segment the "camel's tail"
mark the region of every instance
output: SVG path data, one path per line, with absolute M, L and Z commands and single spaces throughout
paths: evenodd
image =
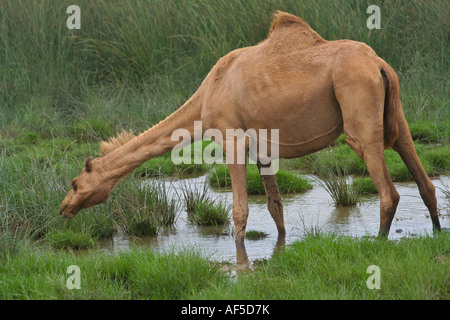
M 386 92 L 384 110 L 384 145 L 385 149 L 391 148 L 394 144 L 398 137 L 399 132 L 398 125 L 398 116 L 401 111 L 400 92 L 399 82 L 398 77 L 394 70 L 384 61 L 381 68 L 381 73 L 386 83 Z

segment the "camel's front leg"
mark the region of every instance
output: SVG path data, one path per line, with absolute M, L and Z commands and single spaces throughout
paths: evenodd
M 229 169 L 231 178 L 233 197 L 233 218 L 235 226 L 235 243 L 243 243 L 245 235 L 245 229 L 247 224 L 247 220 L 249 211 L 248 206 L 247 184 L 246 175 L 246 164 L 229 164 Z

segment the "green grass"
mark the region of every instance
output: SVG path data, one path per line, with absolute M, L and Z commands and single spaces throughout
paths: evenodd
M 318 176 L 317 182 L 324 187 L 324 188 L 331 197 L 335 206 L 351 206 L 356 205 L 360 196 L 361 192 L 359 184 L 349 184 L 349 175 L 345 166 L 341 167 L 332 152 L 331 154 L 331 158 L 325 158 L 325 160 L 320 158 L 314 162 L 314 170 Z
M 188 218 L 190 222 L 197 225 L 220 226 L 230 222 L 230 217 L 231 205 L 226 204 L 226 202 L 213 194 L 207 183 L 201 184 L 191 184 L 183 183 L 180 189 L 181 196 L 185 210 L 188 214 Z
M 60 249 L 84 249 L 93 248 L 97 241 L 97 240 L 88 234 L 82 233 L 78 233 L 71 230 L 60 232 L 55 232 L 47 234 L 46 239 L 49 245 L 55 248 Z
M 152 178 L 150 177 L 172 176 L 177 175 L 188 174 L 205 173 L 211 167 L 205 163 L 197 164 L 194 163 L 190 164 L 174 164 L 170 157 L 170 153 L 154 158 L 140 166 L 139 168 L 134 171 L 133 175 L 143 177 Z
M 183 181 L 179 192 L 181 195 L 186 212 L 190 213 L 194 212 L 196 207 L 201 203 L 212 203 L 216 198 L 212 193 L 210 188 L 209 188 L 208 184 L 204 183 L 200 184 L 190 184 Z
M 428 299 L 445 300 L 449 299 L 449 284 L 450 258 L 449 254 L 450 244 L 449 233 L 444 233 L 433 237 L 404 239 L 397 242 L 365 238 L 359 239 L 323 234 L 318 236 L 308 235 L 305 239 L 287 247 L 283 252 L 264 262 L 253 272 L 240 274 L 237 281 L 213 287 L 197 294 L 195 298 L 222 299 L 293 299 L 297 300 L 312 299 L 336 299 L 341 300 L 364 299 Z M 381 289 L 369 290 L 366 283 L 369 276 L 367 270 L 370 265 L 379 266 L 381 275 Z
M 428 163 L 434 172 L 441 174 L 450 172 L 450 145 L 445 146 L 436 148 L 432 147 L 426 148 L 425 155 L 424 153 L 424 158 Z
M 361 177 L 359 178 L 355 178 L 352 183 L 354 187 L 358 187 L 360 190 L 360 194 L 364 195 L 378 194 L 378 191 L 375 186 L 371 177 Z
M 91 141 L 94 140 L 105 140 L 114 135 L 115 133 L 113 126 L 107 121 L 99 117 L 97 118 L 92 118 L 83 120 L 74 124 L 73 127 L 73 135 L 79 140 Z
M 206 201 L 198 202 L 196 204 L 191 212 L 188 212 L 188 218 L 193 224 L 207 226 L 220 226 L 230 222 L 231 210 L 231 206 L 224 201 L 218 200 L 213 201 L 215 202 Z
M 290 159 L 289 164 L 290 168 L 309 172 L 316 175 L 320 175 L 320 168 L 329 168 L 333 173 L 338 174 L 343 171 L 350 175 L 363 175 L 367 174 L 367 169 L 365 164 L 347 144 L 338 140 L 339 143 L 331 148 L 327 148 L 316 153 L 308 155 L 304 157 L 295 159 Z
M 450 233 L 442 233 L 437 235 L 390 241 L 384 239 L 337 237 L 330 234 L 308 235 L 302 240 L 288 246 L 271 258 L 254 265 L 254 270 L 240 271 L 232 277 L 217 264 L 196 251 L 189 250 L 165 252 L 161 253 L 142 248 L 133 248 L 128 252 L 121 252 L 113 255 L 105 253 L 91 252 L 76 254 L 72 251 L 53 251 L 25 246 L 14 256 L 5 257 L 0 266 L 0 299 L 223 299 L 239 300 L 244 299 L 258 300 L 287 299 L 344 299 L 445 300 L 449 300 L 450 244 Z M 81 289 L 69 290 L 66 285 L 68 277 L 67 268 L 73 264 L 80 268 Z M 371 264 L 379 267 L 381 276 L 380 289 L 368 289 L 366 282 L 370 274 L 366 271 Z
M 288 171 L 284 170 L 280 170 L 275 174 L 280 192 L 285 194 L 290 193 L 303 192 L 312 188 L 311 184 L 307 179 Z M 211 186 L 219 188 L 227 187 L 231 187 L 231 179 L 228 166 L 224 165 L 216 165 L 210 172 L 208 176 L 208 181 Z M 259 171 L 256 165 L 247 165 L 247 192 L 250 194 L 254 194 L 265 195 L 265 189 L 260 176 Z
M 449 143 L 450 123 L 448 122 L 434 122 L 422 120 L 418 120 L 420 121 L 410 123 L 409 127 L 412 137 L 415 142 L 426 143 Z
M 268 235 L 268 234 L 262 231 L 252 230 L 247 230 L 245 234 L 245 238 L 248 240 L 258 240 L 266 238 Z
M 299 170 L 317 175 L 321 175 L 320 168 L 330 168 L 334 174 L 344 171 L 349 175 L 367 176 L 368 172 L 365 164 L 348 145 L 341 142 L 331 147 L 310 155 L 301 158 L 285 160 L 281 162 L 281 167 L 292 170 Z M 450 170 L 450 149 L 449 145 L 438 145 L 415 143 L 415 147 L 422 165 L 429 176 L 446 175 Z M 385 151 L 385 160 L 388 171 L 391 177 L 394 182 L 407 181 L 414 181 L 412 176 L 398 153 L 391 149 Z
M 160 182 L 155 182 L 142 186 L 140 181 L 131 181 L 121 185 L 116 192 L 117 197 L 112 198 L 115 221 L 118 224 L 125 234 L 133 236 L 141 236 L 156 235 L 161 227 L 174 225 L 177 215 L 177 204 L 175 200 L 170 198 L 168 194 L 168 189 L 165 185 L 164 181 Z
M 94 253 L 77 255 L 71 251 L 55 253 L 44 249 L 39 250 L 26 248 L 20 254 L 13 258 L 8 258 L 0 267 L 0 299 L 153 299 L 182 299 L 205 287 L 209 286 L 211 282 L 218 283 L 225 278 L 225 274 L 220 273 L 218 265 L 209 261 L 196 252 L 187 250 L 179 252 L 158 253 L 143 249 L 136 248 L 129 252 L 123 252 L 116 255 Z M 66 271 L 71 264 L 80 267 L 81 290 L 69 290 L 65 284 L 69 276 Z

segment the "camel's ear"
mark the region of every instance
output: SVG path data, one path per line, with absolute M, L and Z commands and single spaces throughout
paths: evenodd
M 86 172 L 88 172 L 88 173 L 92 171 L 92 164 L 91 166 L 92 157 L 88 157 L 85 161 L 84 167 L 85 165 Z

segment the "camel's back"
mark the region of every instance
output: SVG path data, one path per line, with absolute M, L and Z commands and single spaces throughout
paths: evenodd
M 273 23 L 267 39 L 255 46 L 236 50 L 222 58 L 217 65 L 217 78 L 225 83 L 229 82 L 234 97 L 239 97 L 241 103 L 248 106 L 258 104 L 258 100 L 266 101 L 277 90 L 282 97 L 292 95 L 292 99 L 302 101 L 305 94 L 332 88 L 332 80 L 333 72 L 345 57 L 355 55 L 367 60 L 374 60 L 376 55 L 371 48 L 362 43 L 350 40 L 326 41 L 305 22 L 299 18 L 286 13 L 278 13 Z
M 226 75 L 229 81 L 242 81 L 250 85 L 265 82 L 269 86 L 272 78 L 275 85 L 281 82 L 286 84 L 292 80 L 304 79 L 310 82 L 316 77 L 322 78 L 324 82 L 330 78 L 330 74 L 336 66 L 348 57 L 357 56 L 369 63 L 378 58 L 373 50 L 364 43 L 350 40 L 326 41 L 318 34 L 303 20 L 295 16 L 285 13 L 278 13 L 273 23 L 267 39 L 255 46 L 234 51 L 225 57 L 233 57 L 226 63 L 228 71 Z M 246 87 L 244 83 L 245 92 L 249 92 Z
M 376 55 L 371 48 L 363 43 L 349 40 L 326 41 L 318 34 L 303 20 L 295 16 L 279 11 L 275 16 L 267 39 L 254 46 L 235 50 L 220 59 L 209 75 L 209 84 L 214 94 L 217 87 L 226 91 L 228 95 L 232 94 L 234 101 L 239 100 L 241 104 L 249 106 L 257 104 L 258 99 L 267 101 L 267 95 L 271 96 L 275 90 L 279 90 L 279 95 L 295 95 L 330 88 L 333 70 L 347 56 L 357 55 L 366 57 L 373 60 Z

